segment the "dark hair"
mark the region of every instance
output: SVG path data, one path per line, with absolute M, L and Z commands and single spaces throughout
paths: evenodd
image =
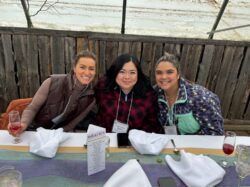
M 86 50 L 82 51 L 80 51 L 76 56 L 73 62 L 73 66 L 74 68 L 77 64 L 80 58 L 85 58 L 83 57 L 87 58 L 90 58 L 94 60 L 96 63 L 96 56 L 93 52 Z
M 148 89 L 152 88 L 148 77 L 142 72 L 139 61 L 135 56 L 127 54 L 122 54 L 116 58 L 110 67 L 106 72 L 106 87 L 108 91 L 112 90 L 117 87 L 119 87 L 116 82 L 116 78 L 118 74 L 124 65 L 125 64 L 131 61 L 132 62 L 133 62 L 136 67 L 138 74 L 138 79 L 133 89 L 135 98 L 136 97 L 143 97 Z
M 177 70 L 177 71 L 180 75 L 180 67 L 179 56 L 166 52 L 165 52 L 163 56 L 159 58 L 157 62 L 156 63 L 155 68 L 157 67 L 160 62 L 168 62 L 172 64 Z

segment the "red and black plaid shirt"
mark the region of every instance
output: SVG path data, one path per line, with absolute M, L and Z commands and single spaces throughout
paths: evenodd
M 136 129 L 143 130 L 147 132 L 151 132 L 162 133 L 162 129 L 158 122 L 157 115 L 157 97 L 153 90 L 149 90 L 145 95 L 146 96 L 142 98 L 134 97 L 133 99 L 132 106 L 128 123 L 129 125 L 129 129 Z M 96 125 L 100 126 L 105 127 L 107 132 L 112 132 L 113 123 L 116 118 L 116 115 L 119 97 L 120 89 L 115 89 L 111 91 L 105 91 L 105 82 L 102 80 L 98 82 L 95 88 L 95 92 L 97 101 L 99 108 L 98 113 L 96 119 Z M 127 119 L 129 111 L 131 101 L 131 97 L 126 100 L 121 96 L 119 108 L 118 116 L 117 120 L 124 123 L 127 123 Z

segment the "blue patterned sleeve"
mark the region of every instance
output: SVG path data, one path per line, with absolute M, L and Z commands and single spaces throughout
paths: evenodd
M 213 93 L 209 91 L 206 91 L 205 95 L 202 98 L 203 102 L 201 102 L 199 107 L 201 112 L 199 116 L 195 116 L 197 117 L 200 124 L 201 124 L 201 128 L 199 134 L 214 135 L 223 135 L 224 133 L 224 129 L 223 118 L 221 112 L 220 100 L 219 100 L 218 96 Z

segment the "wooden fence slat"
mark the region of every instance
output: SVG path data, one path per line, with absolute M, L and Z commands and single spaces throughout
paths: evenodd
M 149 70 L 150 78 L 152 84 L 155 84 L 155 65 L 157 61 L 163 54 L 163 44 L 161 43 L 155 43 L 153 51 L 153 58 L 151 63 L 151 67 L 149 68 L 148 66 Z
M 234 93 L 237 81 L 237 77 L 242 60 L 243 56 L 244 48 L 242 47 L 237 47 L 234 54 L 233 60 L 231 64 L 230 71 L 230 77 L 229 75 L 225 86 L 225 88 L 224 99 L 222 104 L 224 115 L 225 117 L 229 117 L 231 115 L 229 114 L 228 113 L 231 103 L 233 94 Z
M 131 49 L 130 42 L 119 42 L 118 52 L 118 56 L 119 55 L 126 53 L 130 53 L 130 47 Z
M 28 79 L 30 87 L 29 91 L 29 95 L 34 95 L 39 87 L 40 85 L 39 74 L 38 57 L 38 53 L 37 36 L 33 35 L 28 35 L 27 38 L 27 55 L 28 73 Z
M 176 55 L 180 56 L 181 52 L 181 46 L 182 48 L 181 44 L 175 44 L 175 51 L 178 53 Z
M 191 49 L 192 46 L 190 45 L 183 45 L 182 54 L 181 52 L 180 59 L 180 68 L 181 74 L 185 79 L 186 77 L 186 75 L 188 63 L 188 54 L 190 53 Z
M 118 53 L 118 42 L 113 42 L 107 41 L 106 44 L 105 52 L 106 56 L 105 54 L 105 59 L 106 69 L 108 69 L 117 57 Z
M 249 120 L 250 118 L 250 104 L 248 104 L 246 111 L 244 115 L 243 119 Z M 248 95 L 249 95 L 249 94 L 248 93 Z
M 181 45 L 180 44 L 166 43 L 165 42 L 164 51 L 165 52 L 166 52 L 174 54 L 180 56 L 181 52 Z
M 76 39 L 76 43 L 77 53 L 78 53 L 83 50 L 88 50 L 89 49 L 89 45 L 88 40 L 87 38 L 83 38 L 81 37 Z
M 250 47 L 248 47 L 246 51 L 244 60 L 243 60 L 241 69 L 233 97 L 232 99 L 232 103 L 230 109 L 230 117 L 233 118 L 237 119 L 241 119 L 245 117 L 244 114 L 245 108 L 247 107 L 249 96 L 250 98 L 250 76 L 249 72 L 250 68 Z M 249 108 L 247 113 L 246 111 L 246 116 L 247 114 L 250 116 L 249 112 L 250 114 Z
M 28 73 L 27 48 L 27 35 L 14 35 L 13 38 L 13 47 L 15 58 L 17 69 L 17 73 L 19 89 L 20 96 L 21 98 L 25 98 L 29 97 L 30 93 L 29 94 L 30 86 L 28 79 Z
M 97 40 L 91 40 L 87 41 L 89 42 L 89 50 L 92 51 L 98 58 L 99 50 L 99 41 Z
M 165 43 L 164 48 L 164 52 L 175 54 L 176 54 L 173 48 L 174 44 L 169 43 L 171 44 L 167 43 Z
M 89 41 L 87 37 L 83 38 L 83 50 L 89 50 L 90 49 L 89 46 Z
M 215 46 L 213 45 L 206 45 L 204 51 L 201 64 L 200 64 L 199 68 L 198 77 L 196 82 L 201 85 L 206 86 L 207 78 L 209 74 L 211 66 L 213 60 L 213 56 L 215 48 Z
M 89 50 L 93 52 L 96 56 L 96 74 L 94 82 L 97 82 L 98 78 L 102 75 L 99 73 L 100 59 L 100 44 L 98 43 L 101 43 L 97 40 L 90 40 L 88 41 L 89 47 L 88 45 Z
M 149 67 L 152 67 L 151 62 L 152 64 L 153 58 L 152 54 L 151 52 L 153 48 L 153 44 L 151 43 L 143 43 L 143 47 L 141 61 L 141 66 L 142 70 L 146 75 L 150 77 Z
M 0 57 L 0 112 L 3 111 L 5 111 L 6 107 L 7 107 L 8 101 L 6 97 L 6 78 L 5 71 L 6 73 L 5 66 L 5 62 L 4 53 L 1 52 L 4 51 L 4 45 L 1 34 L 0 36 L 0 52 L 1 50 Z
M 105 51 L 106 45 L 106 41 L 100 41 L 100 52 L 99 65 L 98 67 L 99 71 L 97 72 L 100 77 L 104 75 L 106 72 L 106 67 L 105 62 L 106 56 Z
M 206 87 L 210 90 L 214 92 L 215 92 L 215 89 L 216 85 L 219 75 L 220 69 L 222 62 L 222 60 L 224 52 L 224 46 L 215 46 L 214 54 L 213 57 L 213 61 L 211 65 L 209 74 L 207 80 Z
M 141 56 L 142 44 L 141 42 L 132 42 L 131 46 L 131 50 L 130 53 L 136 56 L 139 60 L 140 61 L 141 60 Z
M 39 58 L 40 74 L 40 84 L 47 78 L 51 75 L 52 71 L 50 55 L 51 48 L 50 43 L 50 38 L 47 36 L 38 36 L 38 54 Z
M 4 98 L 4 107 L 6 107 L 9 102 L 10 101 L 14 98 L 19 98 L 18 91 L 18 85 L 15 80 L 16 73 L 15 72 L 15 67 L 14 58 L 13 54 L 12 47 L 11 35 L 7 34 L 2 34 L 1 37 L 2 41 L 3 49 L 2 53 L 5 61 L 5 86 L 4 91 L 5 89 Z
M 65 60 L 65 58 L 64 60 L 65 54 L 64 47 L 61 46 L 64 46 L 64 38 L 62 37 L 55 36 L 51 36 L 51 58 L 52 70 L 52 74 L 65 74 L 65 63 L 64 65 Z
M 215 91 L 219 97 L 221 101 L 221 106 L 222 106 L 224 106 L 226 101 L 224 101 L 224 97 L 226 84 L 227 80 L 230 75 L 230 69 L 233 59 L 234 54 L 236 49 L 236 47 L 228 46 L 225 50 L 224 56 L 221 67 L 220 72 L 218 76 L 218 81 L 216 82 L 216 86 Z M 222 108 L 222 112 L 223 116 L 226 115 L 225 112 L 225 110 L 223 110 L 223 107 Z M 227 91 L 229 91 L 228 89 Z
M 76 54 L 75 53 L 76 50 L 75 47 L 76 46 L 75 39 L 71 37 L 66 37 L 65 40 L 65 59 L 66 69 L 66 73 L 69 73 L 70 72 L 72 68 L 72 64 L 74 60 Z
M 188 59 L 190 59 L 188 68 L 187 79 L 191 81 L 195 82 L 196 80 L 198 70 L 199 62 L 200 64 L 201 55 L 203 47 L 202 45 L 193 45 L 192 48 L 192 53 L 190 54 L 194 54 Z
M 184 77 L 189 80 L 193 82 L 197 81 L 196 80 L 196 77 L 198 69 L 200 59 L 202 50 L 202 46 L 200 45 L 194 45 L 190 46 L 191 45 L 187 46 L 186 53 L 187 54 L 183 54 L 181 60 L 181 64 L 183 68 L 180 70 L 184 72 Z
M 5 63 L 6 63 L 4 55 L 4 48 L 5 46 L 3 38 L 2 40 L 2 35 L 0 35 L 0 52 L 1 50 L 0 57 L 0 112 L 3 111 L 5 111 L 9 101 L 7 100 L 10 99 L 6 96 L 8 95 L 6 92 L 6 67 Z

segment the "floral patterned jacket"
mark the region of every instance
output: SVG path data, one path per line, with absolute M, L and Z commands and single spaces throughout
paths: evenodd
M 189 134 L 212 135 L 223 135 L 224 131 L 223 118 L 221 114 L 220 102 L 218 96 L 213 93 L 204 87 L 196 84 L 191 83 L 181 78 L 179 82 L 179 86 L 178 97 L 175 103 L 170 108 L 167 101 L 165 100 L 164 91 L 157 86 L 156 85 L 155 89 L 158 95 L 159 114 L 158 115 L 159 120 L 162 126 L 177 125 L 177 130 L 179 134 Z

